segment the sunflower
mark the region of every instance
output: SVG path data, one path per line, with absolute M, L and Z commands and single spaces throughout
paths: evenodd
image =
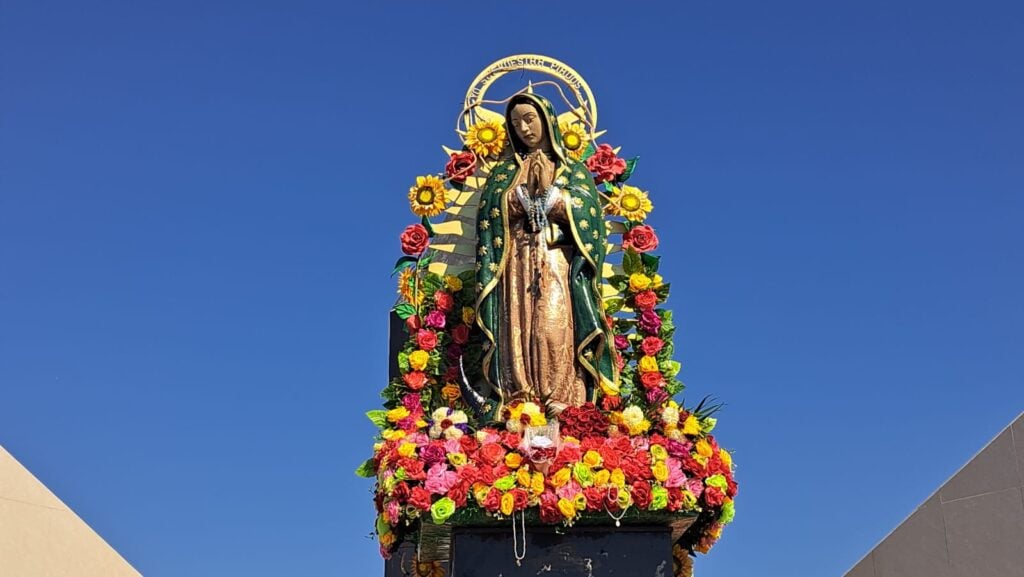
M 653 205 L 649 199 L 647 193 L 633 186 L 624 185 L 620 188 L 612 186 L 610 199 L 606 209 L 610 214 L 623 217 L 634 222 L 642 222 L 653 209 Z
M 410 188 L 408 196 L 412 212 L 419 216 L 434 217 L 445 209 L 447 202 L 447 194 L 441 179 L 435 176 L 417 176 L 415 185 Z
M 410 304 L 418 305 L 422 304 L 425 296 L 422 290 L 415 291 L 415 300 L 418 302 L 414 302 L 414 289 L 413 287 L 415 266 L 410 266 L 402 269 L 398 279 L 398 292 L 403 300 Z
M 468 148 L 481 157 L 486 157 L 499 154 L 503 150 L 506 140 L 506 132 L 504 127 L 501 123 L 490 121 L 486 121 L 477 123 L 470 127 L 465 138 L 465 143 Z
M 577 123 L 572 124 L 566 123 L 561 123 L 559 127 L 562 134 L 562 142 L 571 157 L 576 160 L 581 160 L 584 153 L 590 140 L 589 135 L 582 125 Z

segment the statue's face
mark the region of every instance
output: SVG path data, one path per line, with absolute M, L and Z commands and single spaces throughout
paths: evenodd
M 521 103 L 514 106 L 510 115 L 512 124 L 517 136 L 526 146 L 532 150 L 539 148 L 544 144 L 545 138 L 544 124 L 541 115 L 533 105 L 529 103 Z

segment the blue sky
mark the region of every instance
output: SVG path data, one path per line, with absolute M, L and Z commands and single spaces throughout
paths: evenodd
M 381 571 L 372 532 L 371 485 L 351 472 L 369 454 L 373 427 L 363 418 L 386 379 L 386 326 L 399 233 L 412 219 L 404 195 L 415 175 L 439 170 L 466 86 L 484 65 L 506 55 L 534 51 L 564 60 L 583 74 L 595 91 L 608 141 L 642 158 L 633 183 L 650 190 L 679 331 L 677 349 L 689 400 L 713 393 L 727 403 L 717 436 L 734 452 L 740 484 L 737 519 L 711 554 L 696 561 L 700 576 L 841 575 L 1024 407 L 1024 66 L 1024 11 L 1017 2 L 676 2 L 641 8 L 639 3 L 418 3 L 347 6 L 332 2 L 2 2 L 0 6 L 0 441 L 147 576 L 373 575 Z

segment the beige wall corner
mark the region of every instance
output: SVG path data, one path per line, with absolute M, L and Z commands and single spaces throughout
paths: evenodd
M 0 445 L 0 576 L 9 577 L 140 577 L 139 573 L 82 520 L 4 449 Z

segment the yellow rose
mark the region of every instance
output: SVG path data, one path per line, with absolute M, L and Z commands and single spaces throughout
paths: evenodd
M 625 481 L 624 472 L 620 468 L 616 468 L 611 472 L 610 477 L 610 483 L 622 489 L 625 485 Z
M 490 489 L 488 485 L 481 482 L 477 482 L 472 486 L 472 490 L 474 498 L 481 507 L 486 499 Z
M 389 532 L 379 536 L 379 541 L 382 548 L 387 548 L 394 544 L 397 538 L 395 534 L 391 532 Z
M 561 487 L 565 485 L 570 480 L 571 476 L 571 471 L 567 468 L 563 467 L 552 476 L 550 482 L 553 487 Z
M 683 434 L 688 435 L 698 435 L 700 431 L 699 421 L 697 419 L 694 415 L 689 415 L 683 424 L 682 429 Z
M 445 275 L 445 282 L 448 288 L 452 292 L 457 292 L 462 290 L 463 286 L 462 280 L 458 277 L 453 275 Z
M 576 516 L 577 512 L 576 506 L 574 502 L 564 498 L 558 500 L 558 509 L 566 519 L 572 519 Z
M 530 487 L 531 480 L 531 476 L 528 467 L 522 467 L 517 470 L 516 474 L 516 478 L 517 484 L 521 487 L 526 488 Z
M 505 457 L 505 462 L 506 466 L 510 469 L 518 469 L 522 463 L 522 457 L 517 453 L 508 453 Z
M 705 440 L 701 438 L 695 445 L 698 454 L 704 457 L 711 457 L 713 453 L 711 445 Z
M 410 415 L 410 411 L 403 406 L 393 409 L 389 410 L 386 415 L 387 420 L 393 423 L 396 423 L 404 419 Z
M 462 319 L 465 324 L 471 325 L 475 319 L 475 310 L 471 307 L 466 306 L 462 310 Z
M 666 463 L 663 461 L 657 461 L 652 467 L 652 471 L 656 480 L 662 482 L 666 481 L 668 477 L 669 472 Z
M 607 469 L 602 469 L 596 473 L 594 477 L 594 486 L 603 488 L 609 484 L 610 477 L 611 473 Z
M 442 387 L 441 394 L 442 398 L 447 401 L 453 401 L 461 398 L 461 393 L 460 389 L 458 385 L 454 383 L 447 383 Z
M 731 454 L 724 449 L 720 449 L 720 458 L 723 464 L 731 471 L 732 469 L 732 461 Z
M 616 498 L 617 504 L 620 508 L 624 510 L 632 504 L 632 498 L 630 492 L 623 488 L 619 488 Z
M 602 458 L 598 452 L 594 450 L 588 450 L 584 455 L 582 461 L 584 464 L 591 468 L 594 468 L 600 466 L 602 462 Z
M 663 278 L 660 274 L 655 273 L 652 280 L 651 287 L 652 289 L 660 288 L 663 284 Z
M 409 366 L 415 370 L 424 370 L 429 362 L 429 353 L 419 349 L 412 352 L 408 355 Z
M 408 458 L 415 454 L 416 449 L 416 445 L 413 443 L 404 442 L 399 445 L 398 452 L 400 456 Z
M 644 274 L 640 273 L 635 273 L 629 276 L 629 287 L 634 292 L 640 292 L 646 290 L 651 285 L 652 279 Z
M 587 503 L 585 495 L 581 492 L 576 494 L 574 501 L 575 506 L 578 511 L 583 511 L 587 508 Z
M 531 478 L 530 491 L 535 496 L 539 496 L 543 493 L 545 489 L 544 478 L 543 474 L 539 472 L 534 472 Z
M 463 453 L 449 453 L 447 456 L 449 463 L 454 466 L 457 467 L 467 464 L 467 456 Z
M 406 435 L 405 431 L 399 430 L 390 429 L 382 432 L 382 436 L 385 440 L 392 441 L 396 441 L 401 439 L 405 437 Z
M 668 455 L 667 451 L 665 447 L 661 445 L 656 444 L 652 445 L 650 450 L 653 458 L 656 460 L 661 461 L 667 459 Z
M 513 512 L 514 506 L 514 496 L 510 493 L 506 493 L 501 497 L 500 508 L 502 514 L 508 516 Z
M 655 372 L 659 371 L 658 363 L 655 357 L 645 355 L 641 357 L 641 358 L 638 364 L 639 370 L 642 373 Z

